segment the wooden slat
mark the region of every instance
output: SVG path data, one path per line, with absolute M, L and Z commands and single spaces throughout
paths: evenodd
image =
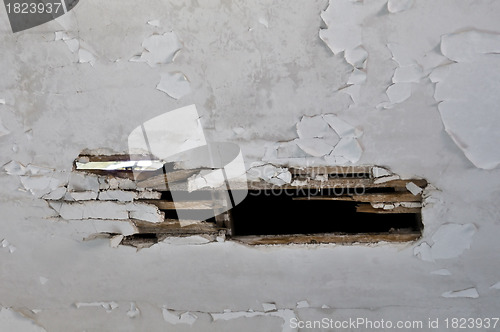
M 145 199 L 141 199 L 136 201 L 155 205 L 161 210 L 190 210 L 197 209 L 201 210 L 212 209 L 220 208 L 222 206 L 220 202 L 216 201 L 208 200 L 181 201 L 176 201 L 175 203 L 171 201 L 163 200 Z
M 223 228 L 218 227 L 213 223 L 202 221 L 193 221 L 193 223 L 183 227 L 180 224 L 178 220 L 168 219 L 164 222 L 160 223 L 151 223 L 138 220 L 132 220 L 140 233 L 172 234 L 197 234 L 216 233 Z
M 400 206 L 396 207 L 392 209 L 381 209 L 372 207 L 371 204 L 361 204 L 356 207 L 356 212 L 363 213 L 367 213 L 388 214 L 393 214 L 410 213 L 417 214 L 421 212 L 421 208 L 408 208 Z
M 398 190 L 406 191 L 406 184 L 412 182 L 423 189 L 428 183 L 424 180 L 419 179 L 401 180 L 394 180 L 383 183 L 374 183 L 373 179 L 338 178 L 333 178 L 326 181 L 321 181 L 311 180 L 305 181 L 305 184 L 298 185 L 286 184 L 282 186 L 278 186 L 264 181 L 257 181 L 241 183 L 231 182 L 231 190 L 285 190 L 312 189 L 320 188 L 329 189 L 339 189 L 343 188 L 348 189 L 356 189 L 360 191 L 364 188 L 394 188 Z M 172 191 L 188 191 L 188 187 L 186 182 L 180 182 L 176 183 L 170 183 L 166 189 L 150 187 L 159 191 L 169 190 Z M 227 188 L 224 184 L 223 186 L 216 188 L 207 187 L 199 189 L 200 191 L 227 190 Z M 148 185 L 146 188 L 150 188 Z
M 124 154 L 104 155 L 80 154 L 77 159 L 84 158 L 88 158 L 89 162 L 112 162 L 116 161 L 147 160 L 151 160 L 152 156 L 149 154 Z
M 346 175 L 367 174 L 371 174 L 371 166 L 319 166 L 317 167 L 307 167 L 301 168 L 291 167 L 288 169 L 292 174 L 299 175 L 309 175 L 313 174 L 317 175 L 330 174 Z
M 364 243 L 391 242 L 405 242 L 414 241 L 421 237 L 421 234 L 417 232 L 409 232 L 407 233 L 388 233 L 366 234 L 324 234 L 302 235 L 279 235 L 257 236 L 248 236 L 232 237 L 232 239 L 250 245 L 278 245 L 295 243 L 298 244 L 334 243 L 341 244 Z
M 410 193 L 381 193 L 379 194 L 366 194 L 362 195 L 342 196 L 320 196 L 298 197 L 293 197 L 292 200 L 326 200 L 349 201 L 381 203 L 406 202 L 421 202 L 422 200 L 421 195 L 414 195 Z

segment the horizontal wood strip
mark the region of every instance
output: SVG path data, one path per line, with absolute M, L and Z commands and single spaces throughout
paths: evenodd
M 186 226 L 182 227 L 179 221 L 174 219 L 168 219 L 164 222 L 158 223 L 150 223 L 138 220 L 132 220 L 140 233 L 172 234 L 196 234 L 215 233 L 224 228 L 217 227 L 216 223 L 212 223 L 203 221 L 192 221 L 193 223 Z
M 388 233 L 366 234 L 324 234 L 302 235 L 280 235 L 258 236 L 247 236 L 233 237 L 230 239 L 250 245 L 268 245 L 272 244 L 277 245 L 288 244 L 292 243 L 299 244 L 334 243 L 341 244 L 366 243 L 387 242 L 405 242 L 414 241 L 421 237 L 421 234 L 417 232 L 411 232 L 407 233 Z
M 345 196 L 320 196 L 298 197 L 293 197 L 293 200 L 326 200 L 349 201 L 381 203 L 406 202 L 421 202 L 422 198 L 421 195 L 414 195 L 410 193 L 402 193 L 392 193 L 370 194 L 359 195 Z
M 288 169 L 292 174 L 299 175 L 309 175 L 313 174 L 317 175 L 330 174 L 346 175 L 367 174 L 371 174 L 371 166 L 320 166 L 316 167 L 297 168 L 291 167 Z

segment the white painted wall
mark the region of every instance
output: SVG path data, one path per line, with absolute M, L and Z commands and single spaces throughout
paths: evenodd
M 362 317 L 374 320 L 424 320 L 451 317 L 499 317 L 500 250 L 498 238 L 500 234 L 498 114 L 500 3 L 492 0 L 392 1 L 388 11 L 387 0 L 358 1 L 340 0 L 322 1 L 169 1 L 87 0 L 58 20 L 14 35 L 10 30 L 5 11 L 1 9 L 0 32 L 0 108 L 0 166 L 0 216 L 2 246 L 0 250 L 0 329 L 38 330 L 34 322 L 48 331 L 119 330 L 290 331 L 289 318 L 309 320 L 327 317 L 339 320 Z M 47 178 L 67 176 L 75 157 L 84 149 L 126 153 L 128 134 L 142 122 L 168 111 L 195 103 L 210 139 L 239 143 L 249 164 L 270 159 L 265 155 L 279 142 L 298 138 L 295 126 L 303 115 L 334 114 L 363 133 L 359 140 L 363 152 L 356 164 L 384 164 L 403 177 L 424 177 L 432 184 L 423 212 L 425 228 L 423 238 L 416 243 L 339 246 L 248 247 L 234 243 L 178 244 L 168 241 L 138 252 L 129 247 L 110 248 L 108 239 L 82 242 L 96 227 L 84 221 L 61 221 L 43 200 L 26 190 L 37 186 L 29 180 L 42 178 L 39 190 L 45 190 Z M 171 63 L 155 64 L 141 63 L 156 56 L 166 59 L 177 49 L 175 38 L 164 48 L 143 53 L 146 40 L 155 34 L 178 38 L 181 48 Z M 282 164 L 328 163 L 323 157 L 294 159 L 292 155 L 281 159 Z M 168 73 L 181 72 L 189 81 L 189 87 L 168 82 Z M 185 95 L 176 100 L 156 88 L 163 76 L 164 90 Z M 275 303 L 278 310 L 264 313 L 263 303 Z M 365 81 L 362 72 L 351 78 L 355 66 L 367 75 Z M 360 45 L 367 53 L 366 62 L 355 54 L 363 54 Z M 24 170 L 15 163 L 33 167 Z

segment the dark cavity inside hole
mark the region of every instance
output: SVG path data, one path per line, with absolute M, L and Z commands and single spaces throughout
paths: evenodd
M 291 193 L 283 190 L 279 192 L 263 191 L 250 191 L 244 201 L 231 210 L 234 225 L 233 230 L 233 236 L 254 235 L 279 235 L 329 233 L 344 233 L 351 234 L 364 233 L 413 232 L 421 230 L 420 215 L 412 213 L 398 214 L 360 213 L 355 211 L 359 202 L 327 200 L 293 200 Z M 303 197 L 321 195 L 325 196 L 331 194 L 328 190 L 321 192 L 315 189 L 305 190 L 299 193 L 293 192 L 293 197 Z

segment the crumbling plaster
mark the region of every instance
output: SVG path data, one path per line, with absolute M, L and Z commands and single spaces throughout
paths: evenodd
M 0 164 L 1 258 L 0 327 L 21 325 L 36 331 L 42 325 L 47 331 L 96 330 L 235 330 L 287 330 L 286 318 L 295 315 L 302 319 L 363 317 L 391 319 L 442 317 L 485 317 L 498 315 L 500 268 L 499 231 L 500 169 L 481 169 L 445 131 L 430 73 L 451 61 L 442 52 L 442 36 L 471 30 L 499 34 L 500 3 L 492 1 L 389 1 L 356 1 L 342 0 L 295 2 L 257 1 L 150 1 L 146 2 L 86 0 L 58 20 L 13 35 L 6 20 L 0 20 Z M 145 250 L 122 246 L 111 248 L 109 239 L 81 240 L 102 227 L 102 221 L 58 219 L 57 213 L 26 184 L 45 176 L 58 182 L 61 174 L 69 176 L 74 158 L 84 149 L 121 153 L 127 152 L 127 135 L 140 124 L 164 112 L 195 103 L 210 140 L 238 142 L 249 165 L 264 162 L 266 148 L 298 138 L 297 127 L 303 116 L 333 114 L 364 134 L 357 139 L 363 152 L 355 164 L 386 165 L 403 177 L 424 177 L 430 182 L 423 210 L 424 236 L 418 243 L 340 246 L 330 245 L 294 245 L 282 247 L 248 247 L 232 242 L 198 242 L 166 241 Z M 345 40 L 356 39 L 367 53 L 366 62 L 354 66 L 320 37 L 326 31 Z M 160 64 L 143 54 L 151 51 L 149 37 L 176 35 L 181 50 L 157 49 L 167 55 Z M 182 73 L 189 84 L 169 95 L 173 82 L 164 83 L 174 73 Z M 335 28 L 339 17 L 357 26 L 356 34 Z M 403 98 L 390 99 L 392 84 L 404 84 Z M 480 108 L 485 97 L 480 93 L 468 102 Z M 24 174 L 11 164 L 11 160 L 30 169 Z M 365 81 L 352 74 L 357 70 L 367 74 Z M 266 313 L 267 303 L 275 303 L 276 309 Z M 335 14 L 332 22 L 325 22 L 329 12 Z M 462 239 L 457 246 L 450 234 Z M 406 66 L 419 69 L 417 76 Z M 477 110 L 469 108 L 471 119 Z

